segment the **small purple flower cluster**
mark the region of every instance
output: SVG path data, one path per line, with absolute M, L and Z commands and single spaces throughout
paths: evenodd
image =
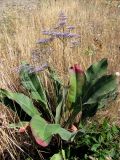
M 41 66 L 37 66 L 33 68 L 33 69 L 28 72 L 30 73 L 35 73 L 33 72 L 37 73 L 35 72 L 40 72 L 44 70 L 48 67 L 48 66 L 47 62 L 46 64 L 44 64 Z
M 21 64 L 21 65 L 12 69 L 12 71 L 18 73 L 24 68 L 29 71 L 34 67 L 28 65 L 28 64 L 25 65 Z
M 21 70 L 24 69 L 30 73 L 28 74 L 30 74 L 43 71 L 45 69 L 48 67 L 48 64 L 47 63 L 43 64 L 44 65 L 33 67 L 35 66 L 31 66 L 28 64 L 22 64 L 19 66 L 13 69 L 13 71 L 18 72 L 16 73 L 20 73 Z
M 52 37 L 48 38 L 39 39 L 37 42 L 37 44 L 38 44 L 42 43 L 40 44 L 46 44 L 53 41 L 55 39 Z
M 65 13 L 61 12 L 60 13 L 58 17 L 58 26 L 61 27 L 65 26 L 67 22 L 67 17 L 63 14 Z
M 53 37 L 54 37 L 58 38 L 77 38 L 81 37 L 77 34 L 68 32 L 62 32 L 48 31 L 43 31 L 44 36 L 45 35 L 47 35 L 54 36 L 52 37 L 50 38 L 46 39 L 41 39 L 37 42 L 40 43 L 47 43 L 49 41 L 53 40 L 54 38 Z
M 69 27 L 65 27 L 70 31 L 72 30 L 75 29 L 75 26 L 67 26 Z
M 56 38 L 61 39 L 59 40 L 63 39 L 61 40 L 65 39 L 74 38 L 76 39 L 79 38 L 80 36 L 81 35 L 74 33 L 72 33 L 70 32 L 76 28 L 73 26 L 67 26 L 67 21 L 68 17 L 63 14 L 65 13 L 61 12 L 60 13 L 58 17 L 58 26 L 56 27 L 52 30 L 44 30 L 42 31 L 43 35 L 51 36 L 49 37 L 51 38 L 40 39 L 36 42 L 39 44 L 49 44 L 47 43 L 51 42 Z M 72 41 L 71 45 L 77 46 L 79 43 L 77 43 L 77 39 L 76 41 L 75 39 L 76 43 L 73 43 Z

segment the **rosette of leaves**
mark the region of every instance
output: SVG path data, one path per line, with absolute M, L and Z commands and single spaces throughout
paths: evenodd
M 68 131 L 73 123 L 78 114 L 81 112 L 81 122 L 85 122 L 88 117 L 92 117 L 96 113 L 98 108 L 104 105 L 103 100 L 106 101 L 111 98 L 111 95 L 116 95 L 117 86 L 116 79 L 115 75 L 107 75 L 107 68 L 108 64 L 106 59 L 102 59 L 102 60 L 92 65 L 88 68 L 86 72 L 83 71 L 79 66 L 80 65 L 75 65 L 70 68 L 70 80 L 68 86 L 64 86 L 58 78 L 57 74 L 50 68 L 48 68 L 49 77 L 53 84 L 53 89 L 56 97 L 55 100 L 55 111 L 52 110 L 48 95 L 41 80 L 40 75 L 38 75 L 34 72 L 30 72 L 28 64 L 24 63 L 22 68 L 20 71 L 20 76 L 21 82 L 24 87 L 29 94 L 29 96 L 27 96 L 22 93 L 15 93 L 1 89 L 0 90 L 0 99 L 4 104 L 4 100 L 7 96 L 8 104 L 9 104 L 9 100 L 17 103 L 21 107 L 24 112 L 28 114 L 30 118 L 30 122 L 22 122 L 16 126 L 21 129 L 19 131 L 24 131 L 29 124 L 31 128 L 32 133 L 35 138 L 36 142 L 40 145 L 44 147 L 48 146 L 53 136 L 58 135 L 64 140 L 69 141 L 73 141 L 76 136 L 80 131 L 76 131 L 72 132 Z M 36 101 L 39 105 L 38 109 L 35 107 Z M 12 108 L 14 111 L 18 111 L 16 106 Z M 22 124 L 22 128 L 20 127 Z M 76 125 L 79 126 L 79 124 Z
M 74 121 L 74 120 L 80 111 L 81 113 L 81 121 L 84 123 L 88 117 L 91 117 L 95 115 L 98 109 L 103 107 L 111 100 L 115 99 L 117 95 L 117 87 L 116 76 L 111 74 L 107 75 L 107 69 L 108 65 L 107 58 L 106 60 L 105 58 L 100 61 L 93 64 L 85 71 L 87 72 L 82 71 L 82 69 L 77 65 L 73 65 L 75 66 L 70 69 L 70 85 L 68 93 L 67 101 L 72 109 L 72 112 L 67 121 L 65 124 L 65 126 L 67 126 Z
M 30 120 L 31 121 L 24 121 L 14 125 L 15 124 L 11 124 L 10 127 L 15 127 L 20 128 L 19 130 L 20 132 L 24 132 L 28 126 L 30 127 L 33 135 L 35 139 L 38 144 L 44 147 L 48 146 L 53 136 L 57 134 L 58 135 L 64 140 L 69 141 L 73 138 L 72 137 L 77 133 L 72 133 L 61 127 L 61 125 L 57 123 L 55 123 L 55 119 L 57 119 L 57 115 L 54 116 L 50 107 L 49 106 L 48 102 L 47 95 L 45 88 L 44 88 L 40 78 L 35 72 L 30 72 L 28 64 L 24 63 L 21 70 L 20 71 L 20 76 L 21 82 L 24 87 L 29 94 L 29 96 L 24 95 L 26 94 L 21 93 L 17 93 L 9 91 L 2 89 L 0 89 L 0 99 L 4 104 L 4 100 L 7 96 L 8 100 L 8 104 L 7 106 L 10 107 L 13 105 L 9 104 L 10 103 L 12 99 L 12 101 L 17 103 L 28 116 L 29 114 Z M 44 113 L 37 111 L 39 110 L 35 107 L 34 102 L 40 103 L 40 106 L 44 112 Z M 58 82 L 55 78 L 54 74 L 51 71 L 51 78 L 54 79 L 54 86 L 58 86 Z M 50 121 L 48 123 L 47 120 L 43 118 L 46 111 L 49 117 Z M 17 111 L 17 106 L 14 106 L 14 108 L 12 108 L 16 113 Z M 59 91 L 58 88 L 56 88 L 56 95 L 60 92 Z M 59 100 L 57 100 L 58 105 L 59 104 Z M 60 88 L 60 84 L 59 82 L 59 86 Z M 57 94 L 57 89 L 58 91 L 58 93 Z

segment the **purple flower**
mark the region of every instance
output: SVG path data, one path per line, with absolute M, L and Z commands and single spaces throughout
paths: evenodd
M 59 17 L 59 20 L 66 20 L 67 19 L 67 15 L 66 17 L 65 14 L 62 12 L 61 11 L 58 17 Z
M 57 27 L 53 28 L 56 29 L 60 29 L 60 28 L 65 26 L 67 22 L 65 21 L 67 20 L 62 20 L 64 19 L 60 20 L 59 19 Z
M 77 34 L 68 32 L 62 32 L 48 31 L 43 32 L 48 35 L 49 35 L 59 38 L 78 38 L 81 37 Z
M 73 26 L 68 26 L 67 29 L 72 30 L 76 28 Z
M 65 13 L 61 12 L 60 13 L 58 17 L 58 26 L 61 27 L 65 26 L 67 22 L 67 17 L 63 14 Z
M 37 42 L 39 44 L 45 44 L 50 42 L 53 41 L 54 38 L 52 37 L 48 38 L 39 39 Z
M 30 72 L 31 69 L 32 71 L 33 67 L 33 66 L 28 65 L 30 64 L 21 64 L 20 66 L 13 68 L 13 71 L 18 73 L 23 69 L 25 69 Z
M 79 38 L 81 36 L 79 34 L 71 33 L 69 33 L 69 38 Z
M 60 22 L 58 23 L 60 27 L 62 27 L 66 25 L 66 20 L 60 20 L 62 21 L 58 21 Z
M 27 71 L 31 74 L 31 73 L 43 71 L 44 69 L 48 67 L 48 64 L 47 63 L 41 66 L 36 66 L 38 67 L 31 66 L 28 64 L 23 64 L 13 69 L 13 71 L 16 71 L 18 73 L 23 69 Z
M 41 66 L 34 67 L 33 69 L 28 72 L 31 73 L 35 73 L 33 72 L 37 73 L 35 72 L 40 72 L 47 68 L 48 66 L 47 62 L 46 64 L 45 64 Z
M 52 31 L 48 31 L 44 30 L 41 32 L 45 35 L 51 35 Z

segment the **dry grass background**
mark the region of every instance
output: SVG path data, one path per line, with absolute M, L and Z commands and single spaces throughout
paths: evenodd
M 39 52 L 40 58 L 35 64 L 32 58 L 32 52 L 35 51 L 37 52 L 40 48 L 34 43 L 40 38 L 44 36 L 41 33 L 42 30 L 52 28 L 52 26 L 56 26 L 57 16 L 61 10 L 68 16 L 68 24 L 76 26 L 75 32 L 80 34 L 80 46 L 76 49 L 70 49 L 68 46 L 66 49 L 66 60 L 69 66 L 75 63 L 79 64 L 85 69 L 92 63 L 104 57 L 107 57 L 109 62 L 109 72 L 115 72 L 120 71 L 120 1 L 94 0 L 61 0 L 57 1 L 53 0 L 41 0 L 38 6 L 31 8 L 27 8 L 27 9 L 23 6 L 17 6 L 9 7 L 2 15 L 0 19 L 1 23 L 0 24 L 0 88 L 10 89 L 14 91 L 18 91 L 20 83 L 19 84 L 18 74 L 13 68 L 20 66 L 21 61 L 25 60 L 32 64 L 37 65 L 44 63 L 47 59 L 58 71 L 61 76 L 63 72 L 62 60 L 61 47 L 60 42 L 56 41 L 53 45 L 54 49 L 55 50 L 51 53 L 44 54 Z M 4 130 L 5 129 L 0 128 L 0 132 L 1 142 L 0 150 L 3 150 L 3 148 L 10 150 L 11 154 L 15 151 L 14 146 L 15 142 L 17 146 L 17 142 L 15 138 L 9 136 Z M 118 117 L 118 110 L 120 110 L 120 98 L 118 98 L 117 101 L 109 105 L 111 105 L 108 112 L 104 112 L 101 116 L 108 116 L 112 117 L 112 120 L 116 121 L 116 117 Z M 5 121 L 6 117 L 10 117 L 4 109 L 2 105 L 1 108 L 5 114 L 1 114 L 3 117 L 3 121 Z M 86 55 L 85 53 L 88 49 L 89 48 L 93 55 Z

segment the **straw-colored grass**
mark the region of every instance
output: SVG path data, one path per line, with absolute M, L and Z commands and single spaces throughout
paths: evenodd
M 20 83 L 18 78 L 18 74 L 15 69 L 17 67 L 20 65 L 21 61 L 25 60 L 35 65 L 39 65 L 46 62 L 46 60 L 55 67 L 58 71 L 61 76 L 63 73 L 63 67 L 61 49 L 61 45 L 59 41 L 55 41 L 53 45 L 54 49 L 52 53 L 48 53 L 43 56 L 39 51 L 39 45 L 36 45 L 36 40 L 43 37 L 41 32 L 43 29 L 47 29 L 51 28 L 56 25 L 57 20 L 57 16 L 61 10 L 68 16 L 68 24 L 76 26 L 76 27 L 74 32 L 80 34 L 80 46 L 76 49 L 72 49 L 67 47 L 65 51 L 66 57 L 66 62 L 68 67 L 75 63 L 79 64 L 85 69 L 92 63 L 99 60 L 104 57 L 107 57 L 109 62 L 109 72 L 120 72 L 120 6 L 119 1 L 95 0 L 88 1 L 88 0 L 51 0 L 41 0 L 39 6 L 33 8 L 26 8 L 17 6 L 7 9 L 0 19 L 1 20 L 0 27 L 0 88 L 10 89 L 14 91 L 20 91 Z M 118 97 L 117 102 L 113 103 L 110 107 L 109 116 L 117 117 L 118 112 L 120 104 L 120 100 Z M 8 136 L 4 131 L 0 129 L 0 134 L 5 133 L 3 140 L 5 141 L 4 145 L 9 146 L 8 144 L 10 143 Z M 32 51 L 38 52 L 41 57 L 35 63 L 32 57 Z M 86 53 L 89 49 L 92 55 L 87 55 Z M 1 144 L 0 148 L 2 148 Z

